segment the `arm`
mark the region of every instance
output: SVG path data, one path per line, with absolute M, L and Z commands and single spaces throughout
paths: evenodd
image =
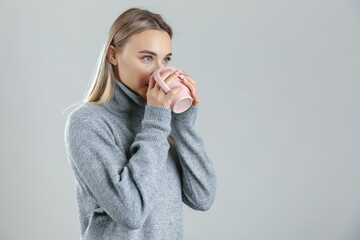
M 140 228 L 146 220 L 153 208 L 158 186 L 161 183 L 169 148 L 169 144 L 166 137 L 170 134 L 171 110 L 163 107 L 152 105 L 146 105 L 145 110 L 144 117 L 142 121 L 142 130 L 136 136 L 131 146 L 131 159 L 126 159 L 124 149 L 117 145 L 110 129 L 104 120 L 94 111 L 80 111 L 70 115 L 66 123 L 65 134 L 66 149 L 69 157 L 89 193 L 99 205 L 106 211 L 109 216 L 117 222 L 131 229 L 136 229 Z
M 182 113 L 178 114 L 173 114 L 171 124 L 173 137 L 174 137 L 176 148 L 180 161 L 183 172 L 182 179 L 183 186 L 182 188 L 183 194 L 182 198 L 184 203 L 193 209 L 205 211 L 209 209 L 214 202 L 216 190 L 216 177 L 214 168 L 210 158 L 207 154 L 204 143 L 200 136 L 196 133 L 194 128 L 199 106 L 191 106 L 189 109 Z

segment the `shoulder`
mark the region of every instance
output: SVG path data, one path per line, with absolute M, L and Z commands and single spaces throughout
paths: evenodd
M 100 116 L 100 111 L 101 106 L 95 104 L 89 103 L 85 103 L 87 104 L 83 104 L 77 107 L 71 111 L 67 118 L 67 122 L 81 121 L 90 120 L 97 120 Z
M 104 130 L 104 127 L 108 128 L 106 122 L 102 113 L 102 106 L 90 103 L 86 103 L 79 106 L 72 110 L 69 114 L 66 121 L 65 130 L 65 134 L 84 132 L 85 131 Z
M 70 112 L 67 119 L 64 131 L 64 137 L 66 150 L 76 158 L 80 158 L 80 154 L 86 154 L 94 150 L 90 149 L 97 149 L 108 146 L 116 146 L 114 145 L 116 142 L 113 133 L 106 120 L 101 111 L 102 106 L 93 104 L 84 104 L 77 107 Z

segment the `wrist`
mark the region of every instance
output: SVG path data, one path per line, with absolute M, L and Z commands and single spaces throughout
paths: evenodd
M 143 128 L 147 129 L 151 129 L 152 131 L 156 131 L 158 130 L 169 133 L 171 129 L 171 110 L 172 109 L 157 105 L 146 105 L 145 108 L 144 116 L 142 122 L 142 124 Z
M 199 108 L 198 104 L 197 106 L 191 106 L 185 111 L 181 113 L 176 113 L 172 112 L 172 124 L 177 124 L 181 123 L 182 124 L 189 125 L 193 126 L 194 125 L 198 114 Z

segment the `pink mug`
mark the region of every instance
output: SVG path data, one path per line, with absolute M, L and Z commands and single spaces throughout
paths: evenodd
M 155 80 L 159 85 L 165 93 L 167 93 L 172 89 L 178 86 L 182 86 L 182 90 L 179 92 L 174 96 L 173 95 L 172 101 L 170 107 L 174 113 L 181 113 L 185 111 L 192 105 L 193 101 L 189 88 L 184 84 L 183 84 L 179 78 L 179 77 L 175 78 L 170 84 L 169 86 L 161 79 L 160 74 L 169 69 L 177 69 L 173 67 L 165 67 L 161 69 L 159 73 L 154 75 Z

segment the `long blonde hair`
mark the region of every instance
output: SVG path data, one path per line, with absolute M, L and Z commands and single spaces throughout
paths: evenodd
M 163 19 L 160 15 L 141 8 L 130 8 L 117 17 L 113 24 L 112 24 L 105 42 L 103 46 L 98 59 L 91 86 L 86 95 L 83 101 L 71 105 L 67 108 L 64 111 L 73 106 L 90 103 L 101 105 L 109 101 L 113 96 L 115 88 L 115 74 L 113 66 L 107 59 L 107 53 L 110 44 L 119 49 L 121 49 L 132 35 L 147 30 L 153 29 L 166 31 L 169 35 L 171 39 L 173 34 L 172 29 Z

